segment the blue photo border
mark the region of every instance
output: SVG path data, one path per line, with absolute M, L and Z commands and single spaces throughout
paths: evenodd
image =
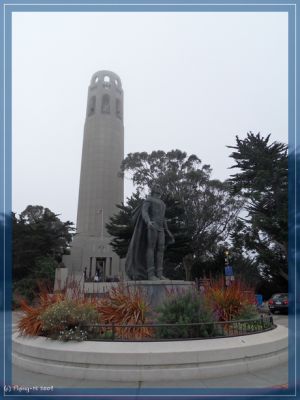
M 1 43 L 1 76 L 0 105 L 3 118 L 0 130 L 0 159 L 1 163 L 0 192 L 0 224 L 1 232 L 0 236 L 1 272 L 1 295 L 3 315 L 0 350 L 4 361 L 1 365 L 1 391 L 4 396 L 22 397 L 27 396 L 3 392 L 4 384 L 11 384 L 11 359 L 12 353 L 11 334 L 12 318 L 11 313 L 12 293 L 11 218 L 11 131 L 11 91 L 12 85 L 11 62 L 11 35 L 12 13 L 17 12 L 51 12 L 55 11 L 66 12 L 95 12 L 118 11 L 128 12 L 132 11 L 141 12 L 153 11 L 158 12 L 191 12 L 288 12 L 289 30 L 288 73 L 289 109 L 288 113 L 289 137 L 289 292 L 295 301 L 290 303 L 289 326 L 289 380 L 287 389 L 225 389 L 143 388 L 139 389 L 117 388 L 105 389 L 101 388 L 63 389 L 54 389 L 51 395 L 32 394 L 26 395 L 33 398 L 57 397 L 66 398 L 76 397 L 123 398 L 151 398 L 177 397 L 186 398 L 220 397 L 247 398 L 278 398 L 297 397 L 297 384 L 299 376 L 297 372 L 297 360 L 300 356 L 297 340 L 299 329 L 296 317 L 298 313 L 298 304 L 296 297 L 299 280 L 296 266 L 299 259 L 299 235 L 297 231 L 300 222 L 299 203 L 299 196 L 300 181 L 298 172 L 299 166 L 299 151 L 297 137 L 297 124 L 300 113 L 299 102 L 299 74 L 297 68 L 299 57 L 299 28 L 300 6 L 296 0 L 272 0 L 258 1 L 235 0 L 227 1 L 191 0 L 187 2 L 176 0 L 151 0 L 143 2 L 136 0 L 127 1 L 123 0 L 114 1 L 110 0 L 90 0 L 84 4 L 78 0 L 27 1 L 21 0 L 12 0 L 5 3 L 1 0 L 1 7 L 0 11 L 3 39 Z

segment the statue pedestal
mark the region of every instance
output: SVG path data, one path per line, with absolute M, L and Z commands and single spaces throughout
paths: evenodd
M 152 309 L 154 309 L 162 304 L 167 297 L 172 293 L 179 294 L 184 292 L 190 289 L 194 286 L 194 282 L 189 281 L 177 280 L 161 280 L 153 281 L 146 280 L 142 281 L 126 281 L 126 286 L 141 289 L 147 298 L 149 302 Z
M 152 309 L 153 309 L 162 304 L 163 301 L 167 298 L 168 294 L 173 293 L 181 293 L 192 288 L 195 283 L 190 281 L 176 280 L 160 280 L 154 281 L 144 280 L 142 281 L 123 281 L 122 283 L 126 286 L 130 288 L 136 288 L 140 289 L 147 298 L 149 302 Z M 116 282 L 84 282 L 84 292 L 86 296 L 99 297 L 105 296 L 108 291 L 113 287 L 117 287 L 120 283 Z

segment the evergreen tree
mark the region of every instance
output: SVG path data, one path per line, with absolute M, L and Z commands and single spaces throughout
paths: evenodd
M 106 226 L 107 231 L 113 238 L 110 243 L 115 253 L 121 258 L 125 258 L 127 253 L 128 248 L 133 232 L 134 227 L 133 218 L 134 212 L 141 203 L 142 199 L 138 190 L 135 194 L 134 192 L 131 197 L 127 199 L 127 204 L 122 203 L 117 205 L 119 212 L 110 218 L 110 219 Z
M 145 152 L 129 154 L 122 163 L 122 172 L 131 174 L 133 182 L 137 187 L 137 194 L 146 194 L 154 182 L 160 186 L 163 193 L 162 198 L 166 205 L 166 216 L 169 227 L 175 238 L 176 243 L 165 250 L 165 264 L 170 273 L 176 270 L 176 275 L 182 275 L 185 269 L 187 279 L 190 276 L 192 265 L 200 258 L 206 261 L 214 254 L 216 248 L 228 235 L 236 219 L 242 204 L 238 197 L 230 195 L 227 184 L 214 180 L 210 180 L 211 168 L 207 165 L 203 165 L 200 159 L 194 155 L 189 156 L 180 150 L 173 150 L 168 152 L 160 151 L 154 151 L 149 154 Z M 119 206 L 121 211 L 113 217 L 107 227 L 110 234 L 114 237 L 112 244 L 116 253 L 125 257 L 132 232 L 132 227 L 128 228 L 128 222 L 134 207 L 128 203 L 129 208 L 123 205 Z
M 32 300 L 37 291 L 38 284 L 44 284 L 53 285 L 55 268 L 61 260 L 62 254 L 66 254 L 72 237 L 73 225 L 70 221 L 62 222 L 57 215 L 48 209 L 41 206 L 34 206 L 30 205 L 18 216 L 12 212 L 12 227 L 13 273 L 13 279 L 14 291 L 20 295 Z
M 240 194 L 247 200 L 245 208 L 247 212 L 246 218 L 241 218 L 238 230 L 233 235 L 233 239 L 243 245 L 245 249 L 252 251 L 253 255 L 260 266 L 262 275 L 266 280 L 280 281 L 283 289 L 287 287 L 288 272 L 287 257 L 288 235 L 288 166 L 287 145 L 277 142 L 270 143 L 270 135 L 264 138 L 260 133 L 256 134 L 249 132 L 243 140 L 236 136 L 236 146 L 227 146 L 235 151 L 229 156 L 234 159 L 235 163 L 231 168 L 237 168 L 239 171 L 231 176 L 230 181 L 233 194 Z

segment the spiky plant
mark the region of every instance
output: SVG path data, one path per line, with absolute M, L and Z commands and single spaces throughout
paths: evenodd
M 147 313 L 150 311 L 149 304 L 146 300 L 142 291 L 139 288 L 129 287 L 121 283 L 109 291 L 108 296 L 98 301 L 97 308 L 103 321 L 108 324 L 122 325 L 123 327 L 116 326 L 115 330 L 117 337 L 125 339 L 139 339 L 153 336 L 153 330 L 149 327 L 131 327 L 126 325 L 142 325 L 147 323 Z
M 18 322 L 18 326 L 19 332 L 23 335 L 39 336 L 42 332 L 42 322 L 39 317 L 44 313 L 47 308 L 51 305 L 61 301 L 64 299 L 64 294 L 60 293 L 56 294 L 51 294 L 45 290 L 44 290 L 39 293 L 38 304 L 35 306 L 30 306 L 26 300 L 22 299 L 20 302 L 20 306 L 24 314 Z
M 219 321 L 230 321 L 236 319 L 245 305 L 250 304 L 255 304 L 255 300 L 254 291 L 250 288 L 240 281 L 233 281 L 229 287 L 225 287 L 223 279 L 220 279 L 212 283 L 211 287 L 207 288 L 206 293 L 206 299 L 212 308 L 215 314 Z

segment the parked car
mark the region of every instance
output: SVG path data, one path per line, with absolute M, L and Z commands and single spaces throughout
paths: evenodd
M 268 307 L 270 312 L 273 313 L 277 311 L 281 312 L 282 313 L 288 313 L 288 294 L 286 293 L 279 293 L 272 295 L 268 303 Z

